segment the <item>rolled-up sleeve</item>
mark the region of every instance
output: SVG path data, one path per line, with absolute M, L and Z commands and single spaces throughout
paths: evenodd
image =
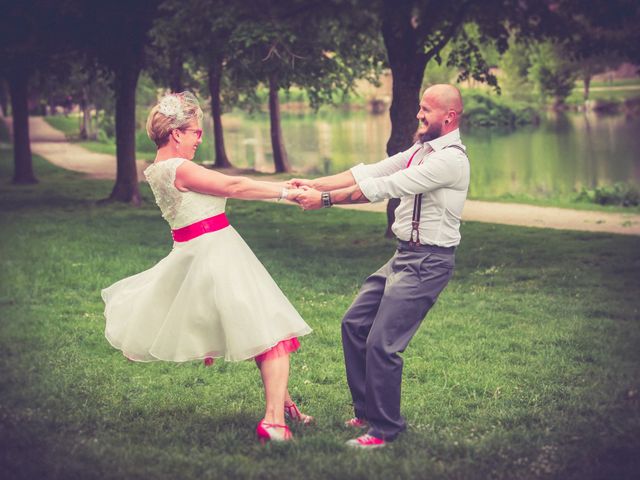
M 382 177 L 391 175 L 405 168 L 411 155 L 420 146 L 414 145 L 413 147 L 374 164 L 366 165 L 361 163 L 351 168 L 350 170 L 356 182 L 359 183 L 365 179 Z
M 456 156 L 442 153 L 430 155 L 424 164 L 411 168 L 400 170 L 388 176 L 377 178 L 369 177 L 357 182 L 362 192 L 369 201 L 375 202 L 390 198 L 398 198 L 408 195 L 424 193 L 443 187 L 451 187 L 459 180 L 462 174 L 462 164 Z

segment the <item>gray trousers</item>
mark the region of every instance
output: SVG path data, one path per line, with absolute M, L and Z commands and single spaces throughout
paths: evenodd
M 454 249 L 424 245 L 410 248 L 406 242 L 399 242 L 397 252 L 383 267 L 367 278 L 353 303 L 344 316 L 342 323 L 342 338 L 348 384 L 351 392 L 356 417 L 368 420 L 370 427 L 369 434 L 392 442 L 406 427 L 406 423 L 400 413 L 400 404 L 403 361 L 399 353 L 403 352 L 429 310 L 452 276 L 454 264 Z

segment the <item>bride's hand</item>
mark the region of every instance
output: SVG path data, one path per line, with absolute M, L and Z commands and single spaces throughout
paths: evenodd
M 286 183 L 287 188 L 297 189 L 298 188 L 305 187 L 309 188 L 312 187 L 312 180 L 308 179 L 300 179 L 295 178 L 288 180 Z
M 289 189 L 287 197 L 286 197 L 288 201 L 296 202 L 299 195 L 310 189 L 306 186 L 300 186 L 302 187 L 298 188 Z

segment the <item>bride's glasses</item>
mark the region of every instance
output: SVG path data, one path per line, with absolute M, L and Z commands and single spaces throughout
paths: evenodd
M 195 133 L 197 137 L 197 139 L 201 139 L 203 132 L 203 130 L 201 129 L 180 129 L 186 132 L 187 131 L 191 131 Z

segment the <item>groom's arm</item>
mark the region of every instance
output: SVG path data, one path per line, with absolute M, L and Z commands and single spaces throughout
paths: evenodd
M 351 170 L 347 170 L 338 174 L 322 177 L 315 179 L 292 179 L 288 182 L 292 188 L 298 188 L 301 186 L 307 186 L 319 191 L 328 191 L 347 187 L 355 185 L 356 182 Z
M 324 206 L 330 206 L 334 204 L 347 204 L 366 203 L 370 202 L 357 184 L 345 188 L 323 192 L 315 190 L 308 190 L 298 195 L 295 201 L 305 210 L 311 210 L 318 209 Z M 324 202 L 322 197 L 323 193 L 328 197 Z M 324 203 L 328 200 L 328 204 Z
M 361 163 L 339 174 L 312 179 L 291 179 L 288 185 L 292 188 L 297 188 L 304 185 L 319 191 L 332 191 L 353 186 L 367 178 L 372 178 L 385 177 L 405 168 L 411 156 L 417 152 L 421 147 L 415 143 L 411 148 L 373 164 L 366 165 Z

